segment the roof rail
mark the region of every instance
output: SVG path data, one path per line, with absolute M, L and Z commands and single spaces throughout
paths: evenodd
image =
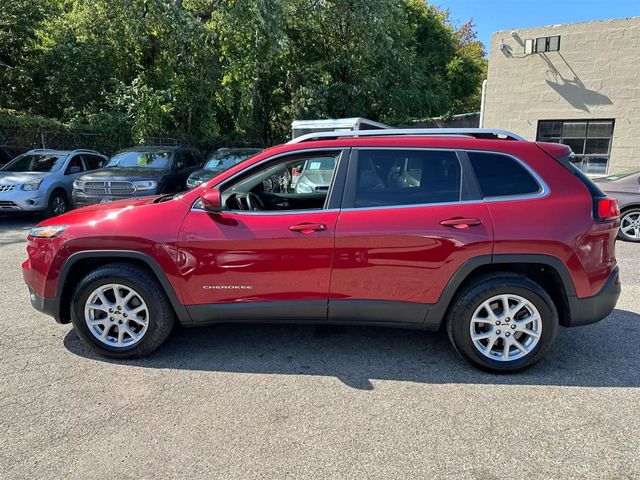
M 391 136 L 457 136 L 488 139 L 496 139 L 520 141 L 527 141 L 522 137 L 507 130 L 495 129 L 471 128 L 416 128 L 413 129 L 362 130 L 350 131 L 319 132 L 307 134 L 294 139 L 288 142 L 290 144 L 301 143 L 306 141 L 321 140 L 326 140 L 350 137 Z

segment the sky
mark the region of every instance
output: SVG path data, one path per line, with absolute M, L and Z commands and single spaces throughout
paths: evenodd
M 574 23 L 595 20 L 640 16 L 640 0 L 482 0 L 429 0 L 428 2 L 449 10 L 451 19 L 454 24 L 461 25 L 470 19 L 474 21 L 479 38 L 488 50 L 491 33 L 501 30 L 542 26 L 567 23 Z

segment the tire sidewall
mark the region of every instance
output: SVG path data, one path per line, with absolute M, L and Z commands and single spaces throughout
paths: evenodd
M 103 351 L 109 352 L 109 356 L 116 357 L 120 355 L 127 358 L 133 355 L 143 355 L 152 349 L 146 348 L 146 344 L 153 343 L 153 338 L 159 335 L 159 322 L 163 317 L 163 313 L 154 299 L 154 295 L 145 287 L 144 282 L 134 280 L 124 275 L 100 275 L 90 279 L 84 278 L 77 287 L 71 307 L 71 319 L 76 331 L 85 343 L 95 346 L 98 352 Z M 121 284 L 135 290 L 143 299 L 149 310 L 149 323 L 145 335 L 138 343 L 125 347 L 115 347 L 103 343 L 92 334 L 85 320 L 84 308 L 90 295 L 98 287 L 111 283 Z
M 456 317 L 452 319 L 451 327 L 451 337 L 455 347 L 464 358 L 481 368 L 493 371 L 513 372 L 527 367 L 538 361 L 547 351 L 553 343 L 557 334 L 559 321 L 557 311 L 551 300 L 544 290 L 535 284 L 515 278 L 510 278 L 502 282 L 494 281 L 495 286 L 489 286 L 485 283 L 479 285 L 472 289 L 462 300 L 465 305 Z M 531 302 L 536 308 L 541 316 L 542 326 L 542 335 L 533 350 L 522 358 L 507 362 L 495 360 L 487 357 L 478 350 L 471 339 L 470 326 L 472 317 L 477 308 L 488 299 L 500 294 L 512 294 L 521 296 Z
M 48 219 L 52 217 L 61 215 L 68 212 L 70 208 L 70 204 L 68 199 L 66 195 L 60 191 L 56 191 L 51 194 L 47 207 L 45 214 Z M 61 214 L 56 214 L 54 211 L 54 202 L 56 198 L 61 198 L 65 205 L 65 211 Z

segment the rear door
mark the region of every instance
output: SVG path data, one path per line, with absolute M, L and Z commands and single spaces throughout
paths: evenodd
M 493 236 L 491 219 L 486 205 L 480 198 L 477 185 L 471 175 L 467 157 L 454 151 L 426 149 L 365 148 L 354 151 L 349 168 L 342 209 L 336 226 L 335 255 L 330 288 L 329 320 L 423 324 L 429 305 L 437 302 L 445 286 L 456 270 L 470 258 L 483 255 L 491 256 Z

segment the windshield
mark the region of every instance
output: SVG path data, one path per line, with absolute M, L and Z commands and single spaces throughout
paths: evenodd
M 226 170 L 255 154 L 257 151 L 247 151 L 245 152 L 220 152 L 213 155 L 206 163 L 204 167 L 207 170 Z
M 632 175 L 640 173 L 640 170 L 636 169 L 635 169 L 623 172 L 616 174 L 611 175 L 604 177 L 608 180 L 617 180 L 628 177 Z
M 137 167 L 161 169 L 168 169 L 171 165 L 171 151 L 139 152 L 130 152 L 132 151 L 119 153 L 110 159 L 106 166 L 107 168 L 120 167 Z
M 50 172 L 60 169 L 67 155 L 47 154 L 23 154 L 4 166 L 3 171 L 22 172 Z

